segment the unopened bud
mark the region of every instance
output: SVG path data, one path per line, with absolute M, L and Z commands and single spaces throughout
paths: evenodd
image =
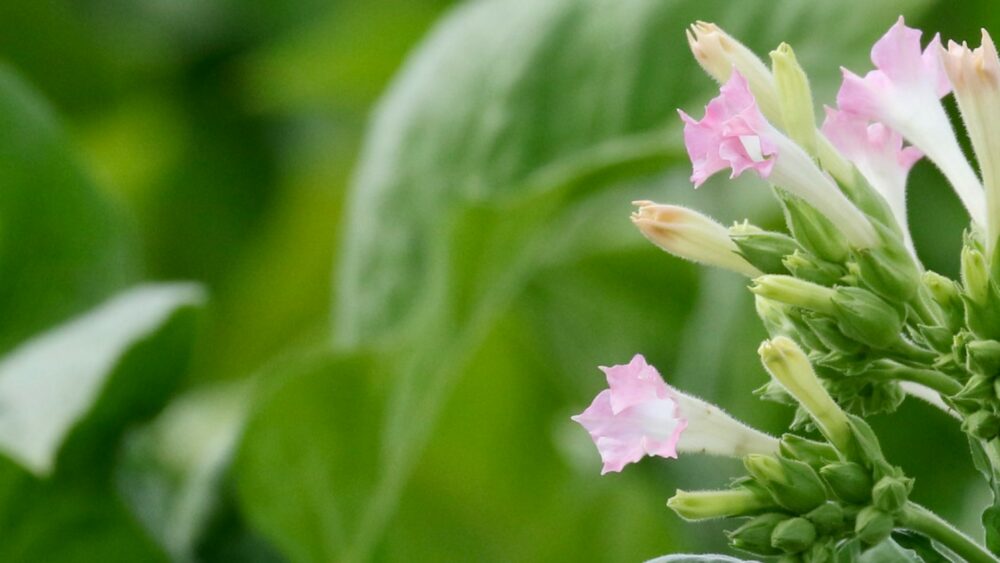
M 805 353 L 791 340 L 785 337 L 778 337 L 763 343 L 758 352 L 766 369 L 802 406 L 810 415 L 825 438 L 840 451 L 845 453 L 851 450 L 852 439 L 850 426 L 846 415 L 833 400 L 816 375 Z
M 655 204 L 651 202 L 640 201 L 635 203 L 640 208 L 632 214 L 631 219 L 645 237 L 662 249 L 678 257 L 692 261 L 722 268 L 740 273 L 750 277 L 758 276 L 762 273 L 741 257 L 737 245 L 729 238 L 729 232 L 725 227 L 702 214 L 690 209 L 679 206 Z
M 687 33 L 688 41 L 695 58 L 705 71 L 720 83 L 727 83 L 735 67 L 747 80 L 748 84 L 762 112 L 772 124 L 781 127 L 781 112 L 776 89 L 769 69 L 754 53 L 714 24 L 700 21 L 692 25 Z
M 900 510 L 905 504 L 912 486 L 912 480 L 907 478 L 887 476 L 881 479 L 877 482 L 872 490 L 872 497 L 874 506 L 883 511 L 891 514 Z
M 792 254 L 800 248 L 797 242 L 789 236 L 777 232 L 765 231 L 747 224 L 737 224 L 729 229 L 730 237 L 739 249 L 740 255 L 759 270 L 769 274 L 783 274 L 788 272 L 783 264 L 784 257 Z
M 869 471 L 859 464 L 851 462 L 837 462 L 820 468 L 820 475 L 838 497 L 846 502 L 854 504 L 862 504 L 869 500 L 872 490 L 872 479 Z
M 772 545 L 777 548 L 787 553 L 797 553 L 805 550 L 812 546 L 816 538 L 816 530 L 813 524 L 805 518 L 799 517 L 786 520 L 780 523 L 775 527 L 771 537 Z
M 774 80 L 777 89 L 784 126 L 788 136 L 799 144 L 811 155 L 815 156 L 817 152 L 816 140 L 817 136 L 813 99 L 807 76 L 799 64 L 791 47 L 783 42 L 770 55 Z
M 753 518 L 731 532 L 727 532 L 731 545 L 735 548 L 765 556 L 780 554 L 781 550 L 771 546 L 771 536 L 776 526 L 790 517 L 786 514 L 776 513 L 767 513 Z
M 977 438 L 984 440 L 989 440 L 995 438 L 1000 432 L 1000 416 L 990 411 L 984 410 L 980 410 L 968 416 L 963 422 L 962 428 L 965 432 Z
M 667 506 L 681 517 L 687 520 L 701 520 L 740 516 L 754 514 L 765 510 L 777 508 L 772 499 L 767 496 L 749 488 L 739 487 L 734 489 L 713 491 L 686 491 L 678 490 L 675 495 L 667 501 Z
M 786 314 L 787 306 L 759 295 L 755 295 L 755 309 L 758 316 L 763 323 L 769 334 L 774 335 L 786 335 L 794 333 L 794 327 L 792 323 L 788 318 Z
M 860 342 L 845 335 L 840 327 L 838 322 L 829 317 L 809 314 L 803 314 L 802 318 L 817 338 L 821 340 L 825 348 L 846 356 L 858 354 L 865 350 L 866 346 Z
M 990 282 L 989 270 L 983 253 L 967 244 L 963 248 L 961 255 L 961 275 L 965 293 L 971 301 L 981 306 L 986 304 L 989 298 Z
M 888 538 L 894 527 L 894 520 L 892 516 L 872 506 L 867 506 L 858 513 L 855 523 L 855 533 L 860 540 L 869 545 L 874 545 Z
M 933 271 L 927 270 L 922 275 L 922 280 L 924 284 L 928 289 L 935 302 L 945 309 L 961 308 L 962 305 L 958 287 L 954 281 Z
M 850 249 L 847 240 L 839 227 L 832 222 L 818 210 L 799 198 L 779 190 L 775 190 L 785 210 L 786 221 L 795 239 L 809 251 L 821 258 L 834 263 L 843 263 L 848 256 Z
M 755 294 L 778 302 L 832 315 L 837 311 L 833 303 L 835 290 L 785 275 L 765 275 L 756 278 L 750 289 Z
M 901 241 L 896 240 L 886 227 L 874 222 L 882 240 L 882 245 L 858 251 L 855 256 L 861 279 L 865 284 L 882 297 L 897 302 L 907 302 L 915 296 L 921 279 L 921 274 L 912 256 Z
M 808 512 L 826 500 L 826 493 L 818 476 L 810 466 L 802 462 L 776 457 L 756 454 L 744 457 L 744 465 L 756 482 L 765 488 L 779 505 L 795 513 L 804 513 Z
M 830 286 L 840 283 L 846 272 L 838 266 L 803 252 L 797 251 L 791 255 L 785 257 L 782 264 L 791 274 L 798 278 L 822 285 Z
M 816 468 L 837 461 L 839 456 L 835 448 L 826 443 L 807 439 L 794 434 L 786 433 L 781 438 L 779 448 L 780 453 L 785 457 L 800 460 Z
M 903 324 L 902 318 L 894 308 L 871 292 L 857 287 L 837 287 L 832 298 L 839 326 L 846 335 L 873 348 L 887 348 L 900 341 L 900 334 Z
M 818 532 L 822 535 L 833 535 L 839 532 L 843 529 L 845 522 L 845 514 L 841 506 L 834 502 L 828 501 L 806 514 L 806 517 L 815 525 Z
M 967 366 L 969 370 L 977 374 L 990 378 L 992 378 L 1000 374 L 1000 342 L 993 340 L 978 340 L 970 342 L 966 345 L 967 357 Z

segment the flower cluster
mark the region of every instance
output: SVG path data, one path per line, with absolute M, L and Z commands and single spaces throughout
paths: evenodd
M 872 70 L 862 76 L 845 69 L 835 107 L 824 107 L 825 120 L 818 124 L 807 77 L 788 44 L 771 52 L 771 67 L 715 25 L 699 22 L 690 28 L 687 39 L 699 64 L 722 85 L 699 119 L 680 110 L 695 188 L 727 169 L 733 178 L 749 171 L 771 185 L 785 216 L 789 233 L 766 231 L 744 221 L 729 228 L 694 210 L 640 200 L 632 221 L 653 244 L 682 258 L 749 276 L 757 312 L 771 336 L 758 350 L 771 379 L 758 392 L 761 397 L 796 407 L 795 431 L 819 431 L 820 442 L 790 433 L 776 439 L 738 422 L 715 406 L 674 389 L 638 354 L 629 364 L 603 368 L 609 385 L 576 420 L 592 436 L 608 473 L 648 456 L 676 458 L 680 452 L 743 457 L 746 473 L 725 490 L 678 492 L 667 504 L 684 519 L 746 517 L 750 519 L 728 535 L 733 547 L 761 556 L 781 556 L 792 562 L 854 561 L 874 550 L 889 561 L 949 560 L 927 541 L 931 555 L 917 555 L 896 541 L 892 530 L 905 529 L 933 540 L 967 561 L 997 561 L 996 556 L 908 498 L 914 482 L 886 460 L 876 437 L 862 417 L 895 410 L 908 395 L 927 400 L 958 419 L 969 438 L 975 459 L 994 490 L 994 503 L 983 516 L 988 546 L 1000 553 L 1000 250 L 1000 58 L 987 32 L 976 50 L 950 41 L 946 49 L 937 35 L 922 46 L 921 33 L 900 19 L 871 49 Z M 906 187 L 910 168 L 923 157 L 935 165 L 969 212 L 970 223 L 961 245 L 961 280 L 953 280 L 924 268 L 913 244 L 906 212 Z M 951 93 L 955 97 L 978 164 L 978 173 L 964 153 L 941 99 Z

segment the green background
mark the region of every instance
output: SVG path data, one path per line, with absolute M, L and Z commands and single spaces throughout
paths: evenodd
M 771 432 L 783 432 L 793 413 L 749 394 L 767 379 L 754 352 L 764 335 L 743 278 L 680 262 L 649 245 L 627 221 L 632 199 L 690 204 L 724 222 L 743 219 L 780 229 L 778 209 L 758 180 L 716 178 L 694 192 L 675 108 L 698 115 L 715 88 L 690 57 L 683 28 L 695 20 L 716 21 L 762 55 L 787 40 L 808 72 L 819 104 L 833 102 L 841 65 L 865 72 L 869 47 L 903 12 L 911 25 L 977 44 L 979 26 L 1000 30 L 1000 14 L 986 2 L 611 0 L 354 1 L 208 0 L 44 0 L 0 3 L 0 352 L 5 354 L 137 282 L 198 281 L 208 296 L 204 306 L 186 306 L 122 353 L 91 407 L 60 444 L 55 471 L 40 477 L 0 457 L 0 561 L 639 561 L 673 551 L 724 551 L 723 524 L 687 525 L 664 507 L 675 489 L 719 488 L 740 471 L 738 461 L 712 459 L 650 460 L 601 478 L 598 457 L 585 432 L 569 420 L 605 385 L 596 366 L 623 363 L 641 351 L 673 384 Z M 954 422 L 911 400 L 896 414 L 873 419 L 890 458 L 918 480 L 913 497 L 978 535 L 976 517 L 988 500 Z M 927 267 L 955 277 L 965 215 L 933 166 L 921 161 L 912 174 L 909 202 L 913 238 Z M 80 364 L 59 367 L 66 386 L 79 381 Z

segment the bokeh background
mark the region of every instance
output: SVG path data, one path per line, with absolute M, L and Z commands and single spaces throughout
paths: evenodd
M 109 353 L 114 361 L 99 370 L 74 357 L 110 346 L 105 338 L 66 337 L 41 353 L 62 393 L 80 397 L 81 373 L 98 373 L 94 393 L 72 417 L 54 388 L 26 386 L 6 360 L 0 370 L 0 561 L 639 561 L 673 551 L 725 551 L 722 524 L 687 525 L 664 507 L 675 489 L 718 488 L 739 472 L 738 462 L 714 459 L 648 460 L 617 475 L 599 476 L 599 459 L 585 432 L 569 421 L 604 384 L 597 366 L 623 362 L 641 351 L 675 384 L 772 433 L 784 430 L 792 412 L 750 394 L 767 379 L 754 354 L 763 334 L 742 278 L 680 262 L 647 244 L 627 221 L 632 199 L 650 199 L 694 206 L 725 222 L 742 219 L 780 229 L 779 211 L 759 182 L 716 179 L 692 191 L 675 108 L 698 113 L 715 87 L 689 55 L 683 31 L 694 20 L 716 21 L 764 56 L 782 41 L 790 42 L 809 73 L 819 102 L 832 103 L 841 65 L 865 72 L 869 47 L 902 12 L 911 25 L 977 44 L 979 26 L 1000 31 L 1000 14 L 989 1 L 593 0 L 325 0 L 15 0 L 0 5 L 0 351 L 9 358 L 132 285 L 153 282 L 195 282 L 207 297 L 184 301 L 154 326 Z M 918 479 L 914 497 L 973 531 L 988 494 L 975 475 L 961 433 L 937 411 L 908 401 L 898 414 L 873 420 L 892 459 Z M 956 276 L 964 211 L 933 168 L 923 161 L 914 170 L 909 204 L 916 245 L 929 268 Z M 68 431 L 47 447 L 55 460 L 49 472 L 26 468 L 9 444 L 45 444 L 44 421 L 66 419 Z M 152 310 L 141 302 L 123 314 L 141 318 Z

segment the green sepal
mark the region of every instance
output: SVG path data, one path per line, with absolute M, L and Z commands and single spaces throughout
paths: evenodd
M 784 209 L 786 222 L 795 239 L 805 248 L 819 257 L 834 263 L 840 263 L 845 261 L 849 254 L 850 249 L 846 239 L 835 225 L 817 210 L 804 201 L 779 189 L 774 189 L 776 194 Z
M 836 496 L 848 503 L 857 504 L 864 504 L 871 498 L 873 481 L 869 470 L 856 462 L 843 461 L 826 465 L 819 470 L 820 475 Z
M 966 417 L 962 423 L 962 430 L 968 434 L 976 438 L 987 441 L 997 437 L 1000 432 L 1000 416 L 991 411 L 985 410 L 979 410 Z
M 787 553 L 796 553 L 804 551 L 813 545 L 817 535 L 815 526 L 808 519 L 797 517 L 781 521 L 774 529 L 771 538 L 771 545 Z
M 781 233 L 761 230 L 751 226 L 738 224 L 730 228 L 730 237 L 739 249 L 739 254 L 748 262 L 762 272 L 769 274 L 788 274 L 789 272 L 783 264 L 784 258 L 800 250 L 800 246 L 793 238 Z
M 1000 371 L 1000 341 L 994 340 L 978 340 L 966 343 L 967 361 L 967 368 L 971 371 L 978 374 L 989 377 L 995 377 Z
M 885 476 L 876 483 L 871 492 L 873 505 L 885 512 L 892 514 L 898 512 L 906 503 L 913 485 L 913 480 L 907 477 L 891 476 Z
M 837 264 L 831 263 L 821 259 L 804 251 L 797 251 L 785 257 L 782 262 L 785 269 L 797 278 L 823 285 L 831 286 L 841 283 L 847 271 Z
M 841 506 L 835 502 L 827 501 L 804 516 L 816 526 L 817 531 L 822 535 L 833 535 L 843 530 L 846 523 L 845 512 Z
M 768 491 L 776 503 L 796 514 L 805 514 L 826 501 L 826 493 L 822 482 L 814 469 L 804 462 L 766 455 L 752 454 L 744 457 L 744 466 L 757 483 Z
M 829 317 L 815 314 L 808 312 L 803 312 L 801 316 L 802 320 L 811 330 L 814 335 L 824 344 L 826 349 L 833 351 L 846 356 L 854 356 L 863 352 L 867 348 L 864 344 L 848 337 L 842 332 L 837 322 Z
M 771 545 L 771 536 L 776 526 L 791 517 L 782 513 L 766 513 L 752 518 L 736 529 L 726 532 L 732 547 L 755 554 L 764 556 L 777 555 L 783 552 Z
M 876 348 L 887 348 L 899 342 L 903 321 L 896 309 L 874 294 L 864 289 L 852 287 L 837 287 L 832 300 L 836 311 L 838 324 L 845 335 Z
M 871 545 L 877 544 L 889 537 L 894 527 L 895 523 L 894 518 L 889 514 L 873 506 L 866 506 L 858 514 L 855 521 L 855 533 L 856 537 L 866 544 Z
M 921 274 L 913 258 L 895 233 L 879 223 L 873 222 L 882 242 L 879 247 L 859 250 L 854 253 L 854 259 L 857 265 L 860 278 L 865 285 L 878 295 L 893 302 L 907 302 L 916 296 L 921 279 Z
M 821 467 L 839 460 L 839 454 L 833 446 L 825 442 L 814 441 L 791 433 L 782 434 L 779 444 L 779 450 L 782 456 L 804 462 L 815 468 Z

